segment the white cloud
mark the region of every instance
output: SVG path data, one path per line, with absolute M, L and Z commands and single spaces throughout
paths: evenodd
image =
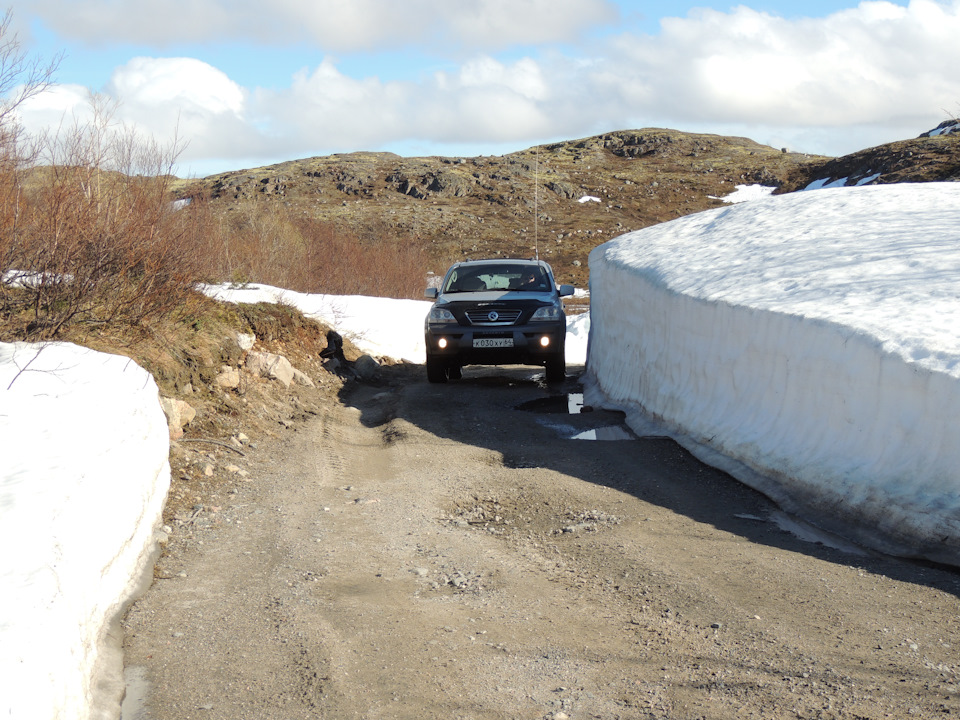
M 616 6 L 609 0 L 472 0 L 468 3 L 445 0 L 315 0 L 306 3 L 301 0 L 194 0 L 178 4 L 173 10 L 167 0 L 139 0 L 135 2 L 108 0 L 15 0 L 14 7 L 22 6 L 22 12 L 37 16 L 62 36 L 95 44 L 116 42 L 145 43 L 159 46 L 187 42 L 246 41 L 278 45 L 302 42 L 316 43 L 325 52 L 396 48 L 427 42 L 440 46 L 496 49 L 518 44 L 568 41 L 577 38 L 590 26 L 609 22 L 617 18 Z
M 190 58 L 165 58 L 161 59 L 140 57 L 133 59 L 114 73 L 105 91 L 131 105 L 153 110 L 171 105 L 190 110 L 196 109 L 209 114 L 231 113 L 240 115 L 244 108 L 244 91 L 221 71 L 201 61 Z
M 502 87 L 524 97 L 535 100 L 543 100 L 547 98 L 548 92 L 545 79 L 539 65 L 530 58 L 521 59 L 510 67 L 490 57 L 480 57 L 465 63 L 460 71 L 457 84 L 462 87 Z M 444 80 L 439 80 L 445 86 L 451 86 Z
M 960 80 L 944 68 L 956 67 L 960 59 L 960 2 L 938 3 L 928 0 L 913 0 L 907 8 L 884 2 L 862 2 L 858 7 L 820 19 L 787 20 L 741 6 L 728 13 L 706 10 L 663 21 L 662 33 L 655 38 L 619 37 L 603 64 L 624 69 L 624 89 L 678 120 L 748 120 L 752 122 L 789 125 L 840 125 L 869 122 L 903 113 L 905 107 L 918 114 L 940 109 L 960 94 Z
M 249 153 L 265 151 L 266 145 L 253 126 L 247 107 L 247 92 L 228 78 L 226 74 L 206 63 L 190 58 L 147 58 L 139 57 L 116 69 L 103 92 L 118 103 L 115 119 L 149 133 L 162 143 L 170 143 L 175 137 L 189 144 L 183 154 L 183 160 L 206 157 L 236 155 L 241 149 Z
M 87 88 L 77 85 L 69 85 L 63 84 L 54 86 L 46 92 L 33 96 L 18 108 L 18 113 L 25 126 L 31 129 L 48 128 L 56 128 L 77 109 L 87 105 L 90 98 L 90 92 Z
M 184 156 L 186 160 L 234 155 L 239 147 L 248 152 L 263 152 L 266 148 L 249 121 L 246 105 L 246 92 L 220 71 L 207 64 L 191 58 L 144 58 L 140 57 L 116 69 L 102 93 L 103 97 L 117 105 L 112 120 L 152 135 L 160 143 L 171 144 L 175 137 L 188 143 Z M 20 108 L 20 116 L 26 128 L 35 132 L 45 128 L 70 127 L 75 118 L 82 122 L 91 115 L 90 91 L 71 85 L 57 85 L 50 91 L 34 97 Z
M 907 8 L 888 2 L 866 2 L 825 18 L 789 20 L 740 5 L 729 12 L 699 9 L 682 18 L 663 19 L 659 35 L 620 34 L 567 54 L 530 48 L 525 57 L 508 61 L 490 52 L 475 52 L 457 66 L 412 74 L 401 81 L 349 75 L 330 57 L 268 88 L 242 88 L 218 69 L 197 60 L 138 58 L 117 69 L 106 89 L 121 105 L 121 115 L 166 139 L 179 121 L 180 136 L 190 141 L 184 160 L 197 166 L 237 167 L 237 158 L 261 158 L 263 162 L 352 150 L 425 146 L 429 152 L 458 154 L 458 147 L 522 148 L 535 143 L 617 129 L 651 126 L 743 135 L 771 145 L 827 154 L 840 154 L 915 135 L 934 127 L 960 100 L 960 1 L 912 0 Z M 381 33 L 393 21 L 395 40 L 429 8 L 448 29 L 473 15 L 456 15 L 462 4 L 419 1 L 402 4 L 409 16 L 396 17 L 398 3 L 368 0 L 337 5 L 344 13 L 367 12 L 376 16 L 373 29 L 352 29 L 361 19 L 336 14 L 348 42 L 356 42 L 362 32 Z M 550 13 L 536 0 L 527 2 L 483 0 L 521 28 L 532 17 Z M 584 0 L 560 3 L 551 37 L 570 31 L 563 24 L 577 8 L 602 13 L 608 5 Z M 302 5 L 287 0 L 272 7 L 280 28 Z M 217 2 L 203 0 L 183 12 L 216 14 Z M 75 88 L 59 87 L 52 105 L 80 97 Z M 244 17 L 258 6 L 238 0 L 234 15 Z M 478 42 L 499 20 L 469 31 Z M 321 16 L 302 12 L 298 18 L 308 24 Z M 190 18 L 179 15 L 177 21 L 186 26 Z

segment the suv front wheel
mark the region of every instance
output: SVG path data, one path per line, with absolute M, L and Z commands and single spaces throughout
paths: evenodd
M 563 351 L 547 359 L 545 366 L 545 374 L 547 382 L 558 382 L 565 379 L 565 357 Z
M 443 383 L 447 382 L 448 366 L 446 359 L 428 353 L 426 359 L 427 378 L 430 383 Z

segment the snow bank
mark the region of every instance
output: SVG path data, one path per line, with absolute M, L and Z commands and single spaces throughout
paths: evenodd
M 585 365 L 588 348 L 590 324 L 590 315 L 588 311 L 580 314 L 567 316 L 567 330 L 565 340 L 565 357 L 567 365 Z
M 838 188 L 769 198 L 693 215 L 622 236 L 595 249 L 590 256 L 592 315 L 588 380 L 593 392 L 628 410 L 630 422 L 640 433 L 645 419 L 655 418 L 691 450 L 819 524 L 885 550 L 960 565 L 960 305 L 960 183 Z
M 424 320 L 432 304 L 428 301 L 408 300 L 361 296 L 343 296 L 320 294 L 306 294 L 261 284 L 247 284 L 242 286 L 224 285 L 206 286 L 202 289 L 209 297 L 226 302 L 241 303 L 283 303 L 296 308 L 306 316 L 319 321 L 348 338 L 362 351 L 374 356 L 392 358 L 420 364 L 425 364 Z M 568 317 L 568 329 L 566 341 L 567 361 L 570 365 L 585 363 L 589 321 L 589 314 Z
M 389 357 L 417 363 L 425 363 L 425 352 L 423 323 L 432 303 L 426 301 L 406 300 L 361 296 L 341 296 L 321 294 L 307 294 L 260 284 L 246 284 L 241 286 L 223 285 L 207 286 L 202 290 L 211 298 L 232 303 L 255 303 L 259 302 L 282 303 L 295 307 L 306 316 L 322 322 L 350 339 L 360 350 L 374 356 Z
M 4 549 L 0 562 L 0 717 L 80 719 L 116 715 L 123 690 L 118 640 L 110 637 L 110 627 L 145 571 L 152 565 L 151 552 L 169 484 L 168 430 L 152 377 L 132 361 L 67 344 L 16 344 L 0 344 L 0 546 Z

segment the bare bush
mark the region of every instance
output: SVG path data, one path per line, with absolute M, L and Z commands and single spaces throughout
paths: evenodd
M 180 150 L 175 139 L 168 149 L 112 121 L 114 109 L 98 96 L 91 97 L 92 119 L 40 138 L 25 138 L 14 112 L 22 103 L 48 87 L 59 59 L 48 66 L 28 60 L 10 26 L 9 14 L 0 19 L 0 325 L 6 338 L 49 339 L 80 323 L 138 325 L 177 315 L 200 281 L 257 281 L 306 292 L 414 297 L 420 292 L 427 257 L 423 243 L 374 225 L 356 231 L 292 214 L 284 206 L 255 202 L 226 217 L 217 217 L 204 197 L 195 196 L 185 208 L 172 202 L 173 167 Z
M 291 213 L 284 206 L 251 201 L 234 212 L 217 226 L 217 240 L 209 245 L 210 252 L 216 255 L 216 273 L 221 279 L 238 282 L 261 282 L 303 292 L 335 294 L 354 294 L 401 298 L 412 298 L 422 294 L 423 279 L 428 260 L 424 243 L 380 226 L 369 226 L 359 231 L 332 223 Z
M 23 335 L 33 338 L 54 338 L 66 324 L 80 322 L 138 324 L 176 310 L 198 280 L 204 262 L 193 239 L 191 216 L 178 213 L 171 204 L 169 186 L 177 148 L 165 149 L 125 128 L 112 125 L 110 108 L 96 98 L 92 99 L 93 120 L 43 140 L 41 163 L 15 179 L 15 223 L 0 252 L 7 281 L 0 298 L 6 317 L 21 319 Z M 9 280 L 20 279 L 12 288 Z

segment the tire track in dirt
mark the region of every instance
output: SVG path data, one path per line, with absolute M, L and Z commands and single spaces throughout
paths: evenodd
M 645 720 L 942 717 L 960 712 L 956 573 L 884 558 L 853 556 L 795 539 L 766 519 L 774 509 L 768 501 L 662 439 L 610 443 L 569 441 L 517 405 L 558 392 L 531 381 L 529 371 L 490 369 L 438 389 L 401 367 L 380 386 L 357 386 L 281 442 L 261 447 L 251 467 L 251 482 L 240 485 L 223 514 L 232 520 L 173 537 L 165 563 L 179 562 L 185 573 L 157 583 L 128 615 L 127 663 L 146 668 L 151 689 L 144 720 L 266 718 L 636 718 Z M 568 418 L 572 424 L 589 424 L 587 416 Z

